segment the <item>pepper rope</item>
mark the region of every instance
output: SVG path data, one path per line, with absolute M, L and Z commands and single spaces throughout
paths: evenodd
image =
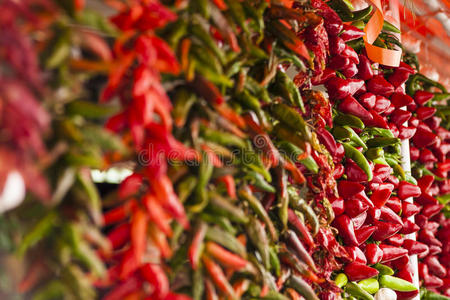
M 364 29 L 365 35 L 363 37 L 368 57 L 373 61 L 387 66 L 398 67 L 401 60 L 402 50 L 394 50 L 386 49 L 373 45 L 379 34 L 381 33 L 384 21 L 384 16 L 382 6 L 380 0 L 367 0 L 372 4 L 373 4 L 376 10 Z

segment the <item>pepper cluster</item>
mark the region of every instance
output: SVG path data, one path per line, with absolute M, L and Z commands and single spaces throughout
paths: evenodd
M 138 162 L 133 173 L 120 184 L 114 206 L 103 214 L 113 252 L 102 253 L 108 268 L 108 278 L 97 282 L 97 286 L 106 291 L 105 299 L 119 299 L 132 295 L 139 297 L 150 296 L 156 299 L 208 298 L 213 299 L 224 296 L 232 298 L 255 297 L 318 299 L 316 294 L 337 295 L 340 289 L 329 279 L 332 272 L 340 268 L 335 258 L 346 254 L 338 244 L 329 225 L 334 215 L 327 197 L 336 194 L 332 160 L 311 129 L 318 120 L 316 113 L 331 121 L 331 107 L 322 93 L 304 89 L 299 91 L 284 69 L 306 70 L 305 64 L 311 62 L 308 47 L 303 41 L 311 41 L 317 34 L 324 44 L 323 21 L 311 4 L 293 8 L 264 1 L 243 2 L 231 0 L 225 1 L 188 2 L 187 7 L 175 7 L 176 16 L 159 3 L 137 3 L 124 7 L 112 20 L 124 34 L 115 44 L 115 67 L 111 72 L 101 99 L 105 100 L 117 95 L 123 106 L 122 112 L 111 118 L 105 126 L 123 136 L 134 147 Z M 164 80 L 171 80 L 175 85 L 162 88 L 160 73 L 170 73 Z M 154 30 L 168 23 L 159 33 L 167 43 L 155 35 Z M 147 290 L 143 288 L 147 283 L 153 288 Z

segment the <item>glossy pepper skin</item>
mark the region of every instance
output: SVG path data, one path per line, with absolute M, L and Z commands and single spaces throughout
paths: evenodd
M 402 247 L 408 250 L 408 254 L 409 256 L 423 253 L 429 251 L 429 247 L 425 244 L 411 239 L 405 239 L 403 243 Z
M 436 112 L 438 110 L 434 107 L 420 107 L 415 111 L 418 118 L 423 121 L 424 120 L 431 118 Z
M 350 181 L 347 181 L 343 180 L 338 182 L 338 189 L 339 195 L 345 199 L 349 198 L 364 191 L 365 187 L 361 184 Z
M 354 231 L 358 242 L 358 245 L 360 245 L 367 241 L 370 237 L 375 231 L 377 229 L 376 226 L 370 226 L 366 225 L 368 226 L 364 226 Z
M 350 281 L 356 281 L 365 279 L 377 276 L 379 273 L 379 271 L 364 264 L 356 262 L 352 262 L 344 267 L 344 273 L 346 274 Z
M 384 75 L 376 75 L 366 83 L 367 91 L 372 93 L 376 95 L 381 95 L 387 97 L 388 97 L 394 93 L 395 89 L 393 85 L 386 80 L 383 76 Z
M 415 203 L 411 203 L 404 201 L 402 201 L 402 217 L 407 218 L 412 216 L 420 212 L 421 208 L 421 206 Z
M 340 235 L 343 239 L 346 244 L 350 246 L 356 246 L 358 245 L 358 241 L 356 237 L 353 224 L 349 216 L 343 214 L 339 216 L 333 221 L 334 225 L 338 230 Z
M 402 93 L 397 92 L 393 93 L 390 99 L 392 104 L 397 108 L 400 108 L 408 105 L 414 102 L 413 97 L 412 99 L 409 95 Z
M 418 197 L 421 195 L 421 191 L 419 187 L 413 184 L 406 181 L 401 181 L 398 188 L 398 197 L 402 200 L 404 200 L 410 197 Z
M 370 264 L 370 265 L 379 263 L 382 260 L 383 256 L 383 252 L 380 247 L 376 244 L 369 244 L 366 246 L 365 253 L 368 264 Z
M 396 68 L 394 72 L 388 77 L 388 81 L 396 88 L 400 86 L 404 83 L 406 82 L 409 77 L 410 74 L 414 74 L 416 72 L 415 71 L 412 67 L 407 64 L 403 62 L 400 62 L 400 66 Z
M 422 106 L 434 97 L 434 94 L 430 92 L 427 91 L 417 90 L 414 95 L 414 99 L 415 103 L 419 106 Z
M 378 245 L 383 252 L 383 257 L 381 262 L 387 262 L 392 261 L 408 254 L 408 250 L 394 246 L 383 244 Z
M 367 80 L 371 79 L 374 75 L 371 63 L 367 56 L 363 55 L 359 55 L 358 74 L 358 76 L 360 79 Z
M 332 77 L 325 83 L 325 87 L 327 88 L 330 98 L 337 100 L 343 99 L 347 97 L 355 94 L 364 84 L 364 80 L 354 79 L 343 79 L 339 77 Z
M 372 120 L 373 118 L 371 114 L 353 97 L 352 96 L 348 96 L 343 99 L 343 100 L 339 105 L 338 107 L 340 111 L 346 113 L 359 117 L 362 121 Z
M 396 224 L 378 221 L 374 220 L 374 223 L 377 227 L 376 231 L 372 234 L 372 239 L 376 241 L 382 241 L 390 237 L 395 234 L 402 229 L 403 226 L 399 224 Z

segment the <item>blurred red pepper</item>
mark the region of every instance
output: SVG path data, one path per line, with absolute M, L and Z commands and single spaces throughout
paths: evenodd
M 378 270 L 375 269 L 358 262 L 352 262 L 344 267 L 344 273 L 349 277 L 347 278 L 351 281 L 357 281 L 377 276 L 379 274 Z
M 420 127 L 418 127 L 416 132 L 413 138 L 412 139 L 413 142 L 416 147 L 421 148 L 427 147 L 437 142 L 438 136 L 435 134 Z
M 415 92 L 414 96 L 414 100 L 417 105 L 422 106 L 434 97 L 434 94 L 430 92 L 421 90 L 419 90 Z
M 439 204 L 431 204 L 423 206 L 421 213 L 423 215 L 428 218 L 430 218 L 439 213 L 444 206 L 445 205 Z
M 158 299 L 162 299 L 165 298 L 169 291 L 169 281 L 164 271 L 160 265 L 152 264 L 147 263 L 140 268 L 140 273 L 143 278 L 149 283 L 150 283 L 153 289 L 152 296 L 154 296 Z
M 417 117 L 422 121 L 427 119 L 431 117 L 436 113 L 437 109 L 434 107 L 419 107 L 416 111 Z
M 431 205 L 438 204 L 438 200 L 427 193 L 422 193 L 420 196 L 415 199 L 415 203 L 416 202 L 421 205 Z
M 234 293 L 234 291 L 223 271 L 213 260 L 206 256 L 203 256 L 203 261 L 206 269 L 211 277 L 213 281 L 216 285 L 223 293 L 232 298 L 235 298 Z
M 346 161 L 345 166 L 345 174 L 347 175 L 347 179 L 354 182 L 367 182 L 368 176 L 367 178 L 367 174 L 351 159 L 349 157 Z
M 395 87 L 398 87 L 405 83 L 409 77 L 410 74 L 414 74 L 415 70 L 407 64 L 401 61 L 399 67 L 395 68 L 393 73 L 388 77 L 388 81 Z
M 194 234 L 191 244 L 188 251 L 188 255 L 191 266 L 194 270 L 198 268 L 199 263 L 202 251 L 203 251 L 203 244 L 207 229 L 207 227 L 206 223 L 201 222 L 197 227 Z
M 340 164 L 335 164 L 335 169 L 334 167 L 333 175 L 334 179 L 338 179 L 341 178 L 344 173 L 345 169 L 343 165 L 339 163 Z
M 429 247 L 425 244 L 411 239 L 405 239 L 403 243 L 402 247 L 408 250 L 408 254 L 409 256 L 423 253 L 427 251 L 428 251 Z
M 206 251 L 219 262 L 223 265 L 230 268 L 234 269 L 239 270 L 243 268 L 247 265 L 247 261 L 239 256 L 225 249 L 219 245 L 213 242 L 207 242 L 206 245 Z
M 426 148 L 421 150 L 419 158 L 419 161 L 424 164 L 428 163 L 432 163 L 437 162 L 437 158 L 434 155 L 429 149 Z
M 316 129 L 317 136 L 320 142 L 325 146 L 332 156 L 336 155 L 337 149 L 337 145 L 335 140 L 333 136 L 329 131 L 322 127 L 320 127 Z

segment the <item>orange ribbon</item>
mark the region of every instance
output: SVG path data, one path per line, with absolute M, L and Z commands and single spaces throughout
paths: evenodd
M 379 34 L 381 33 L 384 21 L 384 16 L 383 11 L 380 0 L 367 0 L 372 3 L 376 9 L 376 10 L 364 29 L 365 36 L 363 37 L 368 57 L 373 61 L 384 65 L 396 67 L 400 64 L 402 52 L 401 50 L 392 50 L 383 48 L 373 45 Z

